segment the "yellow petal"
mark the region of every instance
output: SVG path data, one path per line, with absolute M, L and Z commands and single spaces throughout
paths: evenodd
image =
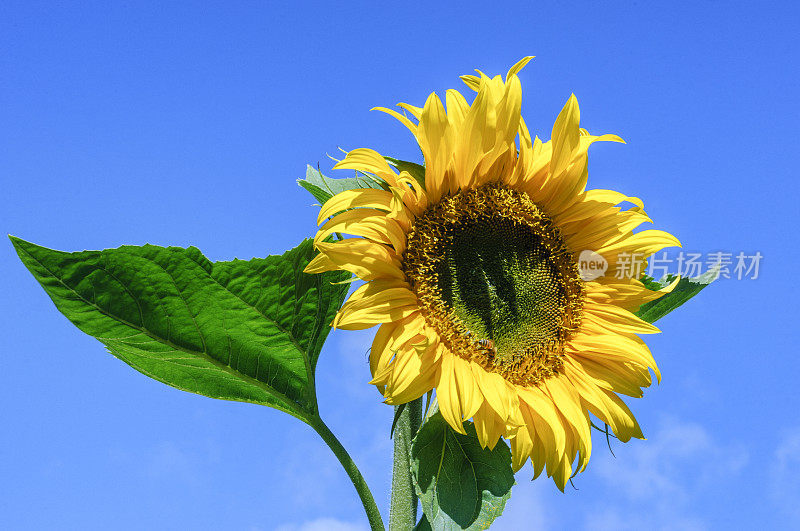
M 580 368 L 600 387 L 615 392 L 638 398 L 643 396 L 641 388 L 646 382 L 637 381 L 637 375 L 631 368 L 629 364 L 622 363 L 611 360 L 602 359 L 585 356 L 580 353 L 576 353 L 570 357 L 580 365 Z
M 585 283 L 587 300 L 603 301 L 617 305 L 634 312 L 643 304 L 659 298 L 673 291 L 681 279 L 677 278 L 660 290 L 651 290 L 645 287 L 643 283 L 636 279 L 621 279 L 601 277 L 593 281 Z
M 375 107 L 370 110 L 377 110 L 388 114 L 394 117 L 404 125 L 411 131 L 413 135 L 417 136 L 417 126 L 410 120 L 405 116 L 392 109 L 390 109 L 383 107 Z
M 334 214 L 353 208 L 373 208 L 381 210 L 390 211 L 391 209 L 392 194 L 388 191 L 372 189 L 358 189 L 354 190 L 348 190 L 337 194 L 330 198 L 322 207 L 316 223 L 321 224 L 327 218 Z
M 446 92 L 447 117 L 451 127 L 456 131 L 461 127 L 468 111 L 469 111 L 469 105 L 463 95 L 459 92 L 453 89 L 448 89 Z
M 432 202 L 437 202 L 441 195 L 448 191 L 444 178 L 450 156 L 452 152 L 452 136 L 444 106 L 436 94 L 432 93 L 427 100 L 423 109 L 418 130 L 418 142 L 425 158 L 425 189 Z
M 486 371 L 486 370 L 474 362 L 470 362 L 470 367 L 473 373 L 474 379 L 477 382 L 484 399 L 497 414 L 503 422 L 506 422 L 511 414 L 511 398 L 509 395 L 509 390 L 504 379 L 499 374 Z
M 612 207 L 585 219 L 576 219 L 572 221 L 561 221 L 559 225 L 567 243 L 573 249 L 599 249 L 607 247 L 630 236 L 633 230 L 643 223 L 652 221 L 648 216 L 639 212 L 629 211 L 621 211 L 616 207 Z
M 583 316 L 582 318 L 599 326 L 612 333 L 616 332 L 640 334 L 644 334 L 659 333 L 660 331 L 657 327 L 639 318 L 629 311 L 612 304 L 585 304 L 583 310 Z
M 511 439 L 510 443 L 512 455 L 512 467 L 515 473 L 520 470 L 529 458 L 533 450 L 533 441 L 527 430 L 521 430 Z
M 536 386 L 517 389 L 520 398 L 524 403 L 520 408 L 527 425 L 535 427 L 535 432 L 542 441 L 548 455 L 554 455 L 557 459 L 565 452 L 566 435 L 561 418 L 556 412 L 552 399 Z
M 616 436 L 623 442 L 627 442 L 632 437 L 643 438 L 639 425 L 631 412 L 618 397 L 612 393 L 595 385 L 572 361 L 567 361 L 564 366 L 565 374 L 575 387 L 579 394 L 583 405 L 602 421 L 610 426 Z
M 455 355 L 451 354 L 443 356 L 442 362 L 440 379 L 437 385 L 437 398 L 440 411 L 443 417 L 453 429 L 462 434 L 467 434 L 463 427 L 463 414 L 461 406 L 461 401 L 455 375 Z
M 505 86 L 505 91 L 503 97 L 498 106 L 498 113 L 496 127 L 496 134 L 495 147 L 496 149 L 504 145 L 512 145 L 519 129 L 522 98 L 522 90 L 520 82 L 516 76 L 512 76 L 510 80 Z
M 399 255 L 405 251 L 407 239 L 405 232 L 396 221 L 388 217 L 387 213 L 376 209 L 361 208 L 343 212 L 331 218 L 322 226 L 314 237 L 315 243 L 321 242 L 334 233 L 344 233 L 369 239 L 378 243 L 393 245 L 395 252 Z
M 400 280 L 405 280 L 405 275 L 402 270 L 400 262 L 396 252 L 384 245 L 360 238 L 351 238 L 336 242 L 317 242 L 316 246 L 325 257 L 340 269 L 348 271 L 354 274 L 359 278 L 366 281 L 382 278 L 388 278 Z
M 630 197 L 617 191 L 601 189 L 594 189 L 586 191 L 586 200 L 604 202 L 612 206 L 617 205 L 623 202 L 630 202 L 636 205 L 642 212 L 644 208 L 642 200 L 637 197 Z
M 562 491 L 563 493 L 567 483 L 572 475 L 572 469 L 569 460 L 564 456 L 552 472 L 548 468 L 548 472 L 552 477 L 557 487 Z
M 525 164 L 526 166 L 524 176 L 518 184 L 521 190 L 525 191 L 533 200 L 541 204 L 545 204 L 544 200 L 550 198 L 542 191 L 547 189 L 547 182 L 549 177 L 552 151 L 552 140 L 544 143 L 537 137 L 535 137 L 531 148 L 528 153 L 525 153 Z
M 595 334 L 578 335 L 572 338 L 567 346 L 567 354 L 571 355 L 577 353 L 582 356 L 612 360 L 625 363 L 635 363 L 653 369 L 660 383 L 661 375 L 656 363 L 647 345 L 638 336 L 626 334 L 601 335 Z
M 548 212 L 555 217 L 564 210 L 569 208 L 581 199 L 580 195 L 585 191 L 588 177 L 588 149 L 594 142 L 601 141 L 625 142 L 616 135 L 610 134 L 598 136 L 591 135 L 583 129 L 579 129 L 579 139 L 578 146 L 572 151 L 571 158 L 563 168 L 555 169 L 551 177 L 552 194 L 547 203 Z
M 479 442 L 483 448 L 493 449 L 500 437 L 504 434 L 505 428 L 505 424 L 495 411 L 485 402 L 479 409 L 473 417 L 474 425 Z
M 393 196 L 390 205 L 390 211 L 387 215 L 388 218 L 394 220 L 404 232 L 410 231 L 414 217 L 413 211 L 407 207 L 403 195 L 403 191 L 407 197 L 412 195 L 411 189 L 406 189 L 401 192 L 398 188 L 392 187 L 391 192 Z
M 541 474 L 547 461 L 547 457 L 543 443 L 538 437 L 532 435 L 533 445 L 531 459 L 534 470 L 534 474 L 533 479 L 538 478 Z
M 475 414 L 482 404 L 484 400 L 483 396 L 472 372 L 469 362 L 457 356 L 454 360 L 454 375 L 461 404 L 461 409 L 464 419 L 469 419 Z
M 408 172 L 404 171 L 398 176 L 398 185 L 402 190 L 401 196 L 403 201 L 407 208 L 413 216 L 420 216 L 427 208 L 429 203 L 427 194 L 420 183 Z
M 321 253 L 311 260 L 304 269 L 304 273 L 313 274 L 329 271 L 333 271 L 340 270 L 340 267 L 326 256 Z
M 479 162 L 484 154 L 484 133 L 491 133 L 493 143 L 495 137 L 493 129 L 495 118 L 495 111 L 491 96 L 491 89 L 485 81 L 481 81 L 481 87 L 469 110 L 466 115 L 454 147 L 454 167 L 455 175 L 459 180 L 460 188 L 467 188 L 473 184 L 473 175 Z
M 428 331 L 426 326 L 424 317 L 421 312 L 417 312 L 402 321 L 403 325 L 392 336 L 387 347 L 392 350 L 398 350 L 408 343 L 411 343 L 412 346 L 425 342 L 430 342 Z
M 553 148 L 552 158 L 550 163 L 551 173 L 554 177 L 559 176 L 567 167 L 572 160 L 573 154 L 578 147 L 580 140 L 580 130 L 579 125 L 580 113 L 578 103 L 574 94 L 572 94 L 559 114 L 554 124 L 551 137 Z
M 472 75 L 464 75 L 459 78 L 470 88 L 476 91 L 478 91 L 480 87 L 480 77 Z
M 386 161 L 377 151 L 366 148 L 359 148 L 349 151 L 344 159 L 336 164 L 332 169 L 351 169 L 373 174 L 379 177 L 389 184 L 393 186 L 397 184 L 397 176 Z
M 418 120 L 421 118 L 422 108 L 411 105 L 410 104 L 401 102 L 396 105 L 408 111 Z
M 591 441 L 590 426 L 587 413 L 581 406 L 580 398 L 574 390 L 564 380 L 561 375 L 544 380 L 544 387 L 550 395 L 562 416 L 575 432 L 575 439 L 581 455 L 581 469 L 585 468 L 591 453 Z
M 426 366 L 403 390 L 396 390 L 389 396 L 387 396 L 386 403 L 392 405 L 402 404 L 418 398 L 425 394 L 433 389 L 438 377 L 438 371 L 441 361 L 441 357 L 433 362 L 430 366 Z
M 337 314 L 333 323 L 334 327 L 351 330 L 368 328 L 377 324 L 399 320 L 412 314 L 418 310 L 418 302 L 415 294 L 408 289 L 407 284 L 392 280 L 374 280 L 362 286 L 353 293 Z
M 510 68 L 506 76 L 506 83 L 512 76 L 516 76 L 521 70 L 525 66 L 526 66 L 529 61 L 536 56 L 526 56 L 521 59 Z
M 386 323 L 381 325 L 375 335 L 370 352 L 370 370 L 373 377 L 384 370 L 388 365 L 396 350 L 410 339 L 420 332 L 424 324 L 424 320 L 420 312 L 415 312 L 405 318 L 395 322 Z
M 636 233 L 617 242 L 601 247 L 595 251 L 605 257 L 610 266 L 616 264 L 621 260 L 631 257 L 636 254 L 643 258 L 651 255 L 666 247 L 675 246 L 680 247 L 681 243 L 676 237 L 669 233 L 664 231 L 651 229 Z
M 397 398 L 405 393 L 409 388 L 415 384 L 419 387 L 419 382 L 424 379 L 422 377 L 431 371 L 435 357 L 435 352 L 439 347 L 438 341 L 429 344 L 420 350 L 412 346 L 407 345 L 397 351 L 390 380 L 387 382 L 386 397 L 391 398 L 393 403 L 398 403 Z M 430 389 L 430 387 L 420 391 L 420 395 Z

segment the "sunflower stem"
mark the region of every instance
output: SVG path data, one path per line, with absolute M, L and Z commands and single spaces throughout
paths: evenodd
M 308 421 L 310 425 L 321 437 L 334 453 L 350 478 L 360 498 L 366 513 L 372 531 L 386 531 L 380 513 L 373 496 L 367 484 L 355 463 L 341 443 L 330 430 L 319 416 Z
M 414 488 L 411 473 L 411 443 L 421 423 L 422 417 L 422 399 L 418 398 L 410 403 L 400 412 L 394 433 L 394 455 L 390 504 L 389 531 L 406 531 L 414 528 L 417 522 L 417 498 Z

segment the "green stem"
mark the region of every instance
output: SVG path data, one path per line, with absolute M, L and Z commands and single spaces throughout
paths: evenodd
M 365 510 L 372 531 L 385 531 L 385 529 L 380 513 L 373 496 L 366 482 L 352 459 L 340 442 L 320 418 L 316 417 L 309 422 L 312 428 L 317 432 L 330 448 L 336 456 L 350 478 L 360 498 Z
M 417 522 L 417 498 L 412 481 L 411 470 L 411 443 L 421 423 L 422 413 L 422 399 L 420 398 L 406 404 L 397 421 L 394 433 L 394 457 L 390 506 L 389 527 L 390 531 L 407 531 L 413 529 Z

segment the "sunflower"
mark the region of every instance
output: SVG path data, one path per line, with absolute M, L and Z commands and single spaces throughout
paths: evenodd
M 591 452 L 590 413 L 608 425 L 621 441 L 643 437 L 636 419 L 617 393 L 639 398 L 651 381 L 650 369 L 660 381 L 660 372 L 647 346 L 637 335 L 659 332 L 657 328 L 635 316 L 633 310 L 671 289 L 653 292 L 635 278 L 608 274 L 589 281 L 581 277 L 579 253 L 590 250 L 606 260 L 610 274 L 628 257 L 646 257 L 679 241 L 671 234 L 656 230 L 632 231 L 649 220 L 639 199 L 609 190 L 587 190 L 587 148 L 596 141 L 624 142 L 615 135 L 594 136 L 579 127 L 579 103 L 572 94 L 554 123 L 550 141 L 532 138 L 521 116 L 522 89 L 517 74 L 531 58 L 527 56 L 512 67 L 506 76 L 467 75 L 461 78 L 476 94 L 471 104 L 456 90 L 446 90 L 446 107 L 434 92 L 421 107 L 398 103 L 409 115 L 381 107 L 413 132 L 424 157 L 424 171 L 397 171 L 376 151 L 363 148 L 352 150 L 333 168 L 355 170 L 377 177 L 383 189 L 354 189 L 337 194 L 322 205 L 315 243 L 320 252 L 305 272 L 347 270 L 366 283 L 354 291 L 335 317 L 334 327 L 351 330 L 379 325 L 370 352 L 371 379 L 390 405 L 409 402 L 435 389 L 440 412 L 453 429 L 464 434 L 463 421 L 472 418 L 481 444 L 492 449 L 501 436 L 510 440 L 515 472 L 531 459 L 535 478 L 545 470 L 561 490 L 574 472 L 585 470 Z M 335 232 L 355 236 L 330 241 Z M 621 202 L 635 205 L 623 210 Z

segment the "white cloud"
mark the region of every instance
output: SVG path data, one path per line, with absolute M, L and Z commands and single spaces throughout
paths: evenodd
M 610 502 L 596 508 L 585 522 L 588 529 L 675 529 L 698 530 L 707 528 L 700 515 L 693 514 L 693 498 L 715 482 L 723 481 L 737 474 L 747 463 L 748 455 L 742 446 L 719 444 L 700 424 L 680 421 L 674 418 L 665 418 L 651 440 L 624 446 L 618 453 L 619 459 L 603 459 L 597 461 L 596 472 L 615 495 L 608 497 Z
M 349 522 L 332 518 L 321 518 L 297 524 L 286 524 L 276 528 L 276 531 L 366 531 L 370 528 L 366 524 Z
M 770 495 L 784 514 L 793 520 L 795 524 L 800 525 L 800 506 L 797 494 L 800 490 L 800 428 L 796 428 L 783 436 L 774 453 L 774 459 L 770 470 L 771 482 Z
M 514 531 L 522 529 L 529 531 L 540 531 L 559 528 L 554 521 L 552 512 L 548 510 L 547 497 L 555 488 L 549 479 L 541 479 L 541 481 L 536 481 L 531 484 L 517 485 L 513 488 L 511 499 L 507 502 L 503 515 L 492 524 L 492 529 L 499 531 L 505 530 Z M 521 481 L 518 476 L 517 482 Z

